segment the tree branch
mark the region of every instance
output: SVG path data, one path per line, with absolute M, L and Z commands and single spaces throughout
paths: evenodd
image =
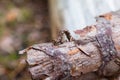
M 103 62 L 101 53 L 102 55 L 103 51 L 102 53 L 100 49 L 101 49 L 97 40 L 96 41 L 97 30 L 95 26 L 101 22 L 98 21 L 96 25 L 90 26 L 83 29 L 84 30 L 79 30 L 75 31 L 76 34 L 81 36 L 79 40 L 76 40 L 68 42 L 64 42 L 64 43 L 59 45 L 55 45 L 52 43 L 46 43 L 38 44 L 31 46 L 24 50 L 20 51 L 20 54 L 27 53 L 27 61 L 30 67 L 29 70 L 31 74 L 33 79 L 42 79 L 47 77 L 48 78 L 51 80 L 64 80 L 68 79 L 69 80 L 74 78 L 72 77 L 77 77 L 90 72 L 97 72 L 102 64 Z M 119 11 L 115 12 L 111 12 L 110 14 L 101 15 L 98 19 L 103 18 L 110 21 L 111 25 L 112 34 L 112 38 L 114 42 L 115 49 L 117 50 L 117 56 L 120 57 L 120 20 L 119 15 L 120 15 Z M 102 71 L 103 72 L 103 76 L 112 76 L 119 72 L 120 68 L 119 58 L 112 58 L 104 68 Z M 108 26 L 107 23 L 102 27 L 107 26 Z M 77 78 L 76 80 L 78 80 Z

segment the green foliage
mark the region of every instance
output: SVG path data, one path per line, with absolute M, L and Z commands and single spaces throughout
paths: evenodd
M 12 53 L 6 56 L 4 56 L 0 55 L 0 63 L 3 64 L 7 64 L 11 61 L 17 60 L 19 57 L 17 53 Z
M 32 13 L 29 9 L 23 8 L 21 10 L 21 20 L 22 22 L 26 22 L 30 20 L 32 16 Z

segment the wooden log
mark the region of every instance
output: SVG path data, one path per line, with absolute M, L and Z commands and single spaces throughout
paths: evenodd
M 29 70 L 31 74 L 33 79 L 46 79 L 44 78 L 51 80 L 68 80 L 72 79 L 75 80 L 74 76 L 75 77 L 77 77 L 90 72 L 97 72 L 99 69 L 101 65 L 103 60 L 102 60 L 100 47 L 98 47 L 98 41 L 96 41 L 96 38 L 97 30 L 95 26 L 101 22 L 97 22 L 96 25 L 84 28 L 83 30 L 78 30 L 74 32 L 82 37 L 78 40 L 68 42 L 64 42 L 64 43 L 59 45 L 55 45 L 52 43 L 46 43 L 38 44 L 31 46 L 24 50 L 20 51 L 20 54 L 27 53 L 27 59 L 26 59 L 29 65 Z M 120 16 L 120 11 L 116 11 L 118 12 L 112 12 L 109 14 L 101 15 L 100 17 L 104 18 L 110 21 L 111 24 L 109 24 L 113 26 L 111 27 L 112 31 L 112 38 L 114 42 L 115 47 L 118 53 L 117 56 L 120 57 L 120 36 L 120 31 L 119 27 L 120 25 L 120 21 L 119 14 Z M 103 71 L 103 76 L 108 76 L 106 77 L 112 76 L 118 73 L 119 73 L 120 67 L 119 63 L 119 59 L 117 59 L 118 62 L 116 63 L 116 58 L 113 58 L 105 67 Z M 81 79 L 75 79 L 78 80 L 83 80 Z M 99 17 L 98 18 L 99 20 Z

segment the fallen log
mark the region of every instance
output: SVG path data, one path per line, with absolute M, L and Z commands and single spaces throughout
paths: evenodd
M 84 79 L 80 79 L 80 76 L 87 73 L 94 72 L 97 74 L 98 74 L 100 68 L 103 63 L 103 58 L 104 54 L 102 53 L 105 52 L 101 50 L 100 44 L 104 44 L 102 42 L 104 39 L 109 41 L 113 40 L 113 43 L 109 43 L 104 46 L 109 45 L 106 47 L 111 50 L 113 51 L 117 51 L 116 54 L 111 54 L 112 58 L 105 58 L 105 60 L 109 60 L 106 65 L 102 71 L 102 76 L 105 76 L 110 77 L 116 74 L 119 74 L 120 68 L 119 58 L 115 58 L 113 57 L 114 55 L 118 57 L 120 57 L 120 34 L 120 28 L 119 30 L 120 24 L 120 11 L 116 11 L 118 12 L 112 12 L 108 14 L 102 15 L 98 17 L 97 18 L 98 21 L 97 21 L 95 25 L 87 27 L 82 30 L 79 30 L 75 31 L 76 35 L 80 35 L 81 36 L 80 39 L 76 40 L 71 40 L 73 41 L 68 40 L 56 45 L 53 44 L 55 43 L 46 43 L 38 44 L 31 46 L 26 49 L 19 52 L 20 54 L 27 53 L 27 58 L 26 60 L 29 65 L 29 70 L 31 74 L 33 79 L 38 79 L 57 80 L 82 80 Z M 112 31 L 110 37 L 111 35 L 112 39 L 108 37 L 103 36 L 101 37 L 105 37 L 101 40 L 101 42 L 99 45 L 100 40 L 98 40 L 97 42 L 96 37 L 99 31 L 96 27 L 99 24 L 101 24 L 101 20 L 99 21 L 101 18 L 105 20 L 110 22 L 109 24 L 107 23 L 103 23 L 105 24 L 101 26 L 103 27 L 110 26 L 110 27 Z M 105 30 L 104 29 L 102 33 L 104 33 Z M 103 45 L 102 49 L 104 48 L 106 49 Z M 107 56 L 110 56 L 110 55 L 107 54 Z M 100 39 L 102 38 L 100 37 L 99 37 Z M 110 32 L 109 30 L 108 33 Z M 93 79 L 96 80 L 98 79 Z

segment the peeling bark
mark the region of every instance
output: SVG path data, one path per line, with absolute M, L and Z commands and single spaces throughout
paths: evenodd
M 78 40 L 68 41 L 58 45 L 54 45 L 53 43 L 46 43 L 38 44 L 31 46 L 24 50 L 20 51 L 21 55 L 23 53 L 27 53 L 27 59 L 26 59 L 29 65 L 29 70 L 31 74 L 33 79 L 43 79 L 47 77 L 47 80 L 49 77 L 49 80 L 89 80 L 97 80 L 97 78 L 99 78 L 98 80 L 102 80 L 104 79 L 100 79 L 100 77 L 97 72 L 102 64 L 104 60 L 103 61 L 104 53 L 104 48 L 106 52 L 105 46 L 113 51 L 112 48 L 116 49 L 117 53 L 115 58 L 111 58 L 107 63 L 103 70 L 102 71 L 103 74 L 102 77 L 109 77 L 119 74 L 120 66 L 120 59 L 117 57 L 120 57 L 120 34 L 120 19 L 119 14 L 120 16 L 120 11 L 116 11 L 118 12 L 111 12 L 109 16 L 109 14 L 102 15 L 97 19 L 103 18 L 110 22 L 110 24 L 109 25 L 105 23 L 102 27 L 106 27 L 106 26 L 110 27 L 112 31 L 111 30 L 110 37 L 108 38 L 104 38 L 107 40 L 112 37 L 114 44 L 113 43 L 109 46 L 113 46 L 111 47 L 108 46 L 109 42 L 105 45 L 104 45 L 104 42 L 98 42 L 103 40 L 104 39 L 97 41 L 96 39 L 97 31 L 99 31 L 95 26 L 102 23 L 99 21 L 97 21 L 96 25 L 91 26 L 84 29 L 75 31 L 75 33 L 81 36 L 82 37 Z M 86 75 L 84 79 L 82 79 L 86 74 L 91 73 L 91 72 L 95 74 L 89 74 L 93 76 L 93 78 L 89 78 Z M 102 43 L 102 51 L 99 45 Z M 97 37 L 99 38 L 103 38 L 104 36 L 102 37 Z M 109 53 L 106 54 L 109 55 Z M 108 33 L 110 32 L 109 30 Z

